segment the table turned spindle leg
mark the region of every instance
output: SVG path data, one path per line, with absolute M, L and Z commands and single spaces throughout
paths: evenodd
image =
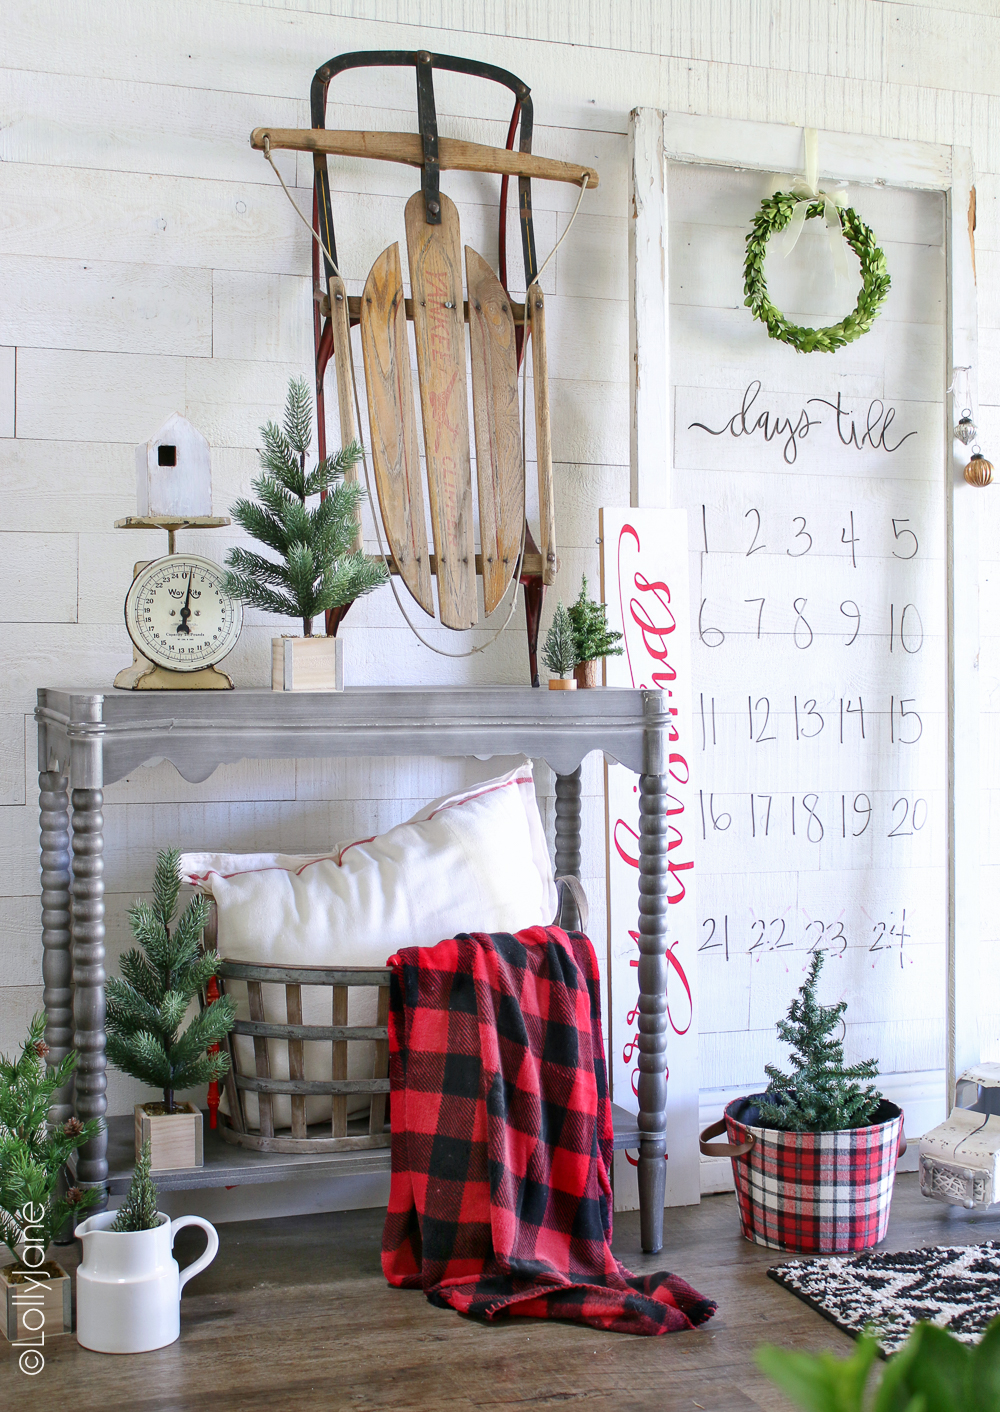
M 48 1065 L 53 1068 L 63 1060 L 73 1045 L 72 977 L 70 907 L 71 868 L 68 781 L 67 775 L 46 770 L 39 773 L 39 796 L 43 1001 L 46 1017 L 45 1041 L 49 1048 Z M 73 1115 L 71 1081 L 55 1093 L 48 1113 L 51 1124 L 61 1124 Z
M 99 788 L 73 788 L 72 843 L 73 860 L 72 911 L 75 1048 L 79 1055 L 75 1083 L 77 1116 L 82 1120 L 106 1116 L 105 1000 L 105 919 L 103 864 L 103 790 Z M 77 1183 L 81 1188 L 106 1184 L 108 1173 L 106 1128 L 78 1151 Z
M 555 775 L 555 877 L 570 876 L 579 878 L 581 863 L 581 831 L 582 767 L 578 766 L 572 773 Z M 574 930 L 580 927 L 579 912 L 575 901 L 569 891 L 564 891 L 559 921 L 564 930 Z

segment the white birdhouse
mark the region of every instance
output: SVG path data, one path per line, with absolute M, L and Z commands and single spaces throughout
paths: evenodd
M 212 515 L 210 449 L 206 438 L 183 417 L 176 412 L 165 423 L 158 433 L 147 442 L 136 446 L 137 514 L 146 517 L 199 517 Z

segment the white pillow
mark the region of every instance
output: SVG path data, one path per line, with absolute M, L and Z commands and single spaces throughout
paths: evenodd
M 400 946 L 431 945 L 462 931 L 511 932 L 553 921 L 557 903 L 555 882 L 533 786 L 531 761 L 525 759 L 508 774 L 434 801 L 384 835 L 343 845 L 324 856 L 187 853 L 179 860 L 182 879 L 214 897 L 218 908 L 218 949 L 225 959 L 272 965 L 381 967 Z M 331 1024 L 328 988 L 303 989 L 303 1024 Z M 330 1078 L 331 1045 L 312 1041 L 303 1046 L 306 1078 Z M 375 991 L 351 989 L 349 1024 L 375 1024 Z M 353 1042 L 348 1046 L 349 1078 L 370 1076 L 374 1045 Z M 266 985 L 263 994 L 267 1021 L 285 1021 L 284 985 Z M 287 1045 L 268 1041 L 272 1077 L 288 1077 Z M 329 1097 L 307 1098 L 307 1121 L 319 1123 L 331 1115 Z M 276 1095 L 273 1101 L 275 1127 L 290 1126 L 290 1100 Z M 235 1037 L 243 1071 L 253 1072 L 252 1039 Z M 243 1019 L 249 1018 L 245 986 L 229 983 Z M 248 1125 L 258 1126 L 256 1094 L 244 1093 Z M 354 1112 L 368 1106 L 366 1095 L 348 1103 Z

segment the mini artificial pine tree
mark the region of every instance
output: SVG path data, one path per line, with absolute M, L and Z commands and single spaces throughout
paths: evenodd
M 594 661 L 604 657 L 622 655 L 622 632 L 608 630 L 606 619 L 606 606 L 589 598 L 587 592 L 587 579 L 584 575 L 578 599 L 569 607 L 568 614 L 572 626 L 576 653 L 578 663 Z
M 119 1233 L 132 1233 L 156 1228 L 161 1224 L 158 1208 L 159 1193 L 151 1174 L 151 1144 L 147 1139 L 138 1156 L 126 1198 L 119 1208 L 114 1222 L 109 1229 Z
M 237 545 L 227 555 L 226 590 L 246 603 L 272 613 L 302 619 L 304 636 L 311 636 L 314 617 L 329 610 L 345 610 L 355 600 L 389 580 L 385 562 L 353 548 L 358 531 L 358 506 L 366 493 L 360 483 L 343 479 L 361 457 L 361 447 L 356 441 L 319 463 L 307 474 L 306 459 L 312 436 L 312 404 L 307 383 L 301 378 L 290 381 L 282 427 L 270 421 L 261 430 L 265 449 L 259 454 L 263 473 L 251 483 L 261 504 L 243 498 L 230 508 L 233 519 L 250 535 L 282 556 L 281 563 Z M 306 508 L 307 499 L 326 493 L 315 510 Z
M 770 1091 L 780 1102 L 762 1102 L 759 1106 L 760 1125 L 786 1131 L 809 1132 L 838 1131 L 864 1125 L 883 1097 L 871 1084 L 863 1086 L 858 1081 L 878 1077 L 878 1060 L 871 1059 L 852 1066 L 844 1066 L 843 1040 L 830 1038 L 847 1007 L 846 1000 L 832 1006 L 820 1006 L 815 997 L 816 984 L 824 959 L 823 951 L 814 951 L 808 974 L 790 1006 L 787 1017 L 777 1023 L 778 1036 L 792 1048 L 792 1074 L 786 1075 L 773 1065 L 765 1065 Z
M 209 899 L 195 895 L 171 932 L 180 887 L 179 850 L 164 850 L 157 856 L 152 903 L 136 901 L 128 911 L 132 934 L 140 948 L 125 952 L 120 961 L 121 976 L 107 982 L 107 1056 L 119 1069 L 163 1091 L 165 1112 L 175 1112 L 174 1092 L 224 1077 L 230 1064 L 224 1051 L 206 1055 L 206 1048 L 222 1039 L 230 1030 L 236 1014 L 235 1000 L 224 995 L 201 1009 L 182 1034 L 179 1030 L 190 1003 L 218 971 L 221 959 L 216 951 L 200 953 L 199 941 L 208 913 Z
M 60 1126 L 49 1128 L 48 1114 L 54 1093 L 69 1082 L 78 1058 L 72 1051 L 46 1074 L 47 1047 L 43 1039 L 45 1017 L 37 1013 L 30 1022 L 28 1034 L 17 1060 L 0 1055 L 0 1239 L 21 1267 L 16 1248 L 29 1226 L 31 1243 L 46 1248 L 59 1235 L 70 1216 L 79 1217 L 100 1200 L 101 1190 L 71 1187 L 61 1196 L 57 1188 L 69 1155 L 98 1134 L 102 1125 L 98 1118 L 82 1122 L 73 1116 Z
M 546 637 L 542 653 L 543 662 L 553 677 L 566 678 L 572 673 L 577 661 L 573 630 L 569 615 L 563 603 L 559 601 Z

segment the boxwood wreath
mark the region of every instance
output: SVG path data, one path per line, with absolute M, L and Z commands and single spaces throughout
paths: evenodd
M 840 209 L 844 239 L 859 257 L 863 282 L 854 311 L 837 324 L 817 329 L 798 326 L 790 322 L 769 300 L 764 272 L 764 263 L 768 240 L 787 226 L 801 198 L 791 193 L 777 192 L 763 200 L 746 239 L 746 257 L 744 271 L 745 304 L 766 326 L 770 337 L 788 343 L 802 352 L 824 351 L 832 352 L 868 332 L 881 308 L 891 284 L 883 252 L 876 242 L 874 234 L 850 206 Z M 806 219 L 824 215 L 825 203 L 821 198 L 808 206 Z

